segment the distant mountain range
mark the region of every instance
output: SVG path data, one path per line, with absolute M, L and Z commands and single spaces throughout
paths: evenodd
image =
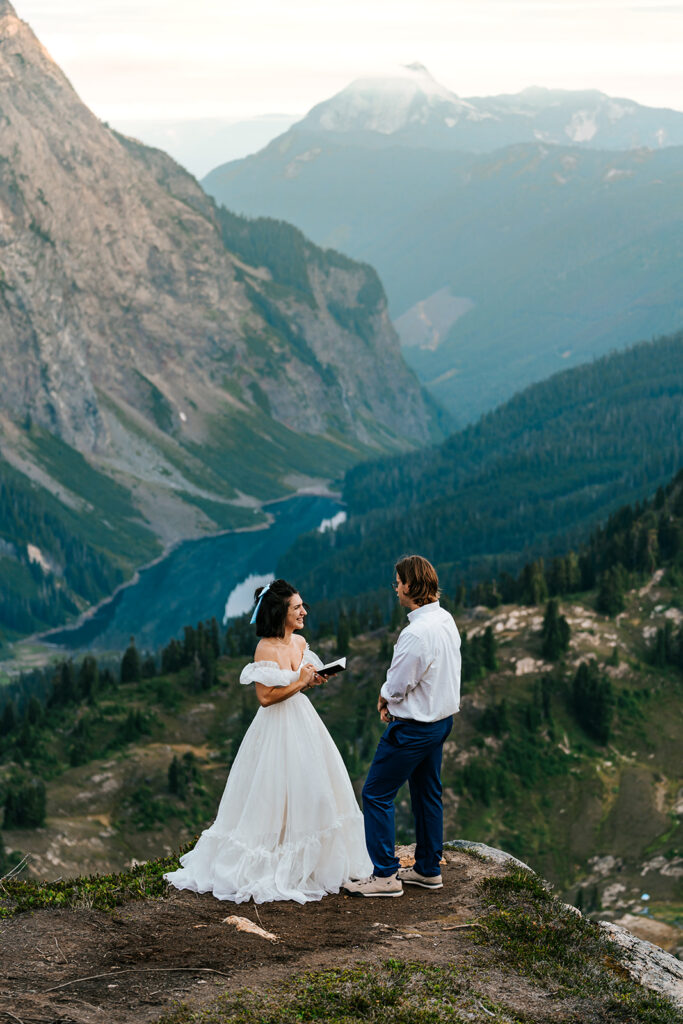
M 208 192 L 242 214 L 281 217 L 297 225 L 321 245 L 331 245 L 378 268 L 410 364 L 455 420 L 464 425 L 533 381 L 639 339 L 678 329 L 683 321 L 680 283 L 682 266 L 683 114 L 643 107 L 600 94 L 527 90 L 517 96 L 462 100 L 440 86 L 418 65 L 394 80 L 360 80 L 319 106 L 258 154 L 217 168 L 202 181 Z
M 323 252 L 288 224 L 250 223 L 216 207 L 193 178 L 163 153 L 116 133 L 96 119 L 7 0 L 0 0 L 0 347 L 3 371 L 0 381 L 0 602 L 13 609 L 23 603 L 29 621 L 38 609 L 80 607 L 165 544 L 218 529 L 264 521 L 253 512 L 261 500 L 292 492 L 312 478 L 333 477 L 366 454 L 420 445 L 436 431 L 434 409 L 403 360 L 376 272 L 339 254 Z
M 476 423 L 435 446 L 416 453 L 359 465 L 347 473 L 343 490 L 350 518 L 333 533 L 304 535 L 278 565 L 278 573 L 295 580 L 309 600 L 354 600 L 362 593 L 387 591 L 396 558 L 416 550 L 438 566 L 445 591 L 453 596 L 459 583 L 493 578 L 503 571 L 517 572 L 525 561 L 569 548 L 585 539 L 592 526 L 626 501 L 637 501 L 667 482 L 683 465 L 683 332 L 557 374 L 530 387 Z
M 484 152 L 523 142 L 539 142 L 604 149 L 653 148 L 683 144 L 683 113 L 674 110 L 646 108 L 628 99 L 612 98 L 596 90 L 572 91 L 531 87 L 517 94 L 462 99 L 435 80 L 422 64 L 417 63 L 398 69 L 393 76 L 370 76 L 353 81 L 348 87 L 318 105 L 290 129 L 289 138 L 309 133 L 343 137 L 344 144 L 391 145 Z

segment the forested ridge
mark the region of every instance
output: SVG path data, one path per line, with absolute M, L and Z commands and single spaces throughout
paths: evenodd
M 517 569 L 531 557 L 550 554 L 584 540 L 591 527 L 622 503 L 640 499 L 671 478 L 683 462 L 683 333 L 678 333 L 558 374 L 531 387 L 444 442 L 418 452 L 359 465 L 348 472 L 343 486 L 350 517 L 337 531 L 303 536 L 282 559 L 277 573 L 294 579 L 311 599 L 332 599 L 377 589 L 391 582 L 393 562 L 403 553 L 417 550 L 438 565 L 445 586 L 453 590 L 463 577 L 470 582 Z
M 87 605 L 109 594 L 125 578 L 121 562 L 111 550 L 93 543 L 94 528 L 43 488 L 35 485 L 0 458 L 0 649 L 5 638 L 61 623 Z M 40 559 L 29 555 L 29 544 L 40 552 Z M 102 534 L 110 532 L 101 526 Z

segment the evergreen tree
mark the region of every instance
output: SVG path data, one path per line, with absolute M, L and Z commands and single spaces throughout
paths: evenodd
M 61 662 L 54 679 L 53 690 L 50 699 L 50 703 L 59 706 L 64 706 L 73 702 L 78 698 L 78 690 L 73 663 L 71 659 Z
M 44 714 L 42 705 L 35 695 L 31 695 L 27 707 L 26 713 L 28 721 L 32 725 L 36 725 L 41 722 Z
M 226 631 L 225 640 L 225 653 L 232 657 L 241 656 L 248 656 L 253 653 L 255 646 L 255 640 L 254 627 L 249 623 L 250 613 L 232 620 Z
M 126 717 L 119 727 L 119 740 L 124 743 L 132 742 L 150 731 L 146 718 L 141 710 L 131 708 L 128 712 Z
M 140 655 L 135 645 L 134 637 L 131 637 L 129 646 L 126 650 L 122 658 L 120 669 L 120 675 L 121 683 L 137 682 L 141 681 L 142 676 Z
M 216 679 L 216 661 L 214 655 L 212 646 L 206 646 L 204 650 L 199 654 L 199 658 L 202 670 L 202 677 L 201 684 L 202 688 L 206 690 L 210 689 L 214 686 Z
M 463 684 L 473 681 L 481 676 L 483 670 L 482 643 L 482 639 L 478 636 L 470 638 L 464 630 L 461 636 L 461 678 Z
M 191 669 L 191 674 L 192 686 L 195 691 L 199 691 L 205 688 L 204 683 L 206 673 L 201 661 L 199 654 L 195 651 L 192 662 Z
M 390 624 L 390 628 L 392 631 L 397 629 L 405 624 L 405 610 L 397 601 L 394 605 L 392 609 Z
M 191 664 L 197 651 L 197 635 L 195 629 L 190 626 L 186 626 L 183 631 L 184 637 L 182 650 L 183 654 L 183 665 L 187 665 Z
M 569 593 L 580 592 L 582 580 L 581 577 L 581 571 L 579 559 L 575 552 L 570 551 L 566 558 L 567 572 L 567 589 Z
M 493 672 L 498 669 L 498 661 L 496 652 L 497 646 L 495 638 L 491 626 L 488 626 L 483 634 L 482 643 L 482 660 L 485 667 Z
M 12 732 L 16 724 L 16 714 L 13 700 L 7 700 L 3 707 L 2 716 L 0 716 L 0 736 L 7 736 Z
M 183 663 L 182 650 L 181 646 L 178 640 L 173 637 L 169 643 L 162 651 L 162 673 L 165 674 L 178 672 L 181 668 Z
M 609 567 L 601 573 L 599 580 L 599 589 L 596 602 L 596 607 L 598 611 L 610 616 L 614 616 L 624 610 L 625 600 L 626 574 L 622 565 L 617 564 Z
M 544 719 L 550 723 L 552 719 L 551 703 L 553 686 L 553 680 L 551 676 L 545 675 L 541 681 L 541 699 Z
M 548 590 L 545 576 L 543 558 L 526 565 L 523 570 L 520 582 L 520 602 L 528 605 L 537 605 L 546 601 L 548 597 Z
M 343 610 L 339 615 L 337 631 L 337 652 L 338 656 L 345 656 L 349 653 L 351 634 L 351 630 L 349 622 Z
M 69 753 L 70 764 L 75 767 L 87 763 L 90 757 L 90 751 L 91 731 L 90 720 L 87 715 L 82 715 L 77 722 L 72 734 L 73 740 Z
M 557 659 L 568 650 L 570 638 L 570 628 L 566 618 L 559 613 L 559 602 L 557 598 L 551 598 L 547 603 L 542 630 L 542 651 L 544 658 L 553 661 Z
M 108 693 L 116 689 L 118 685 L 118 681 L 111 669 L 105 668 L 100 674 L 100 686 L 103 692 Z
M 175 754 L 169 765 L 168 772 L 168 786 L 169 792 L 180 797 L 184 797 L 184 779 L 178 757 Z
M 218 623 L 215 617 L 212 617 L 210 621 L 210 634 L 212 651 L 215 659 L 219 658 L 221 653 L 220 639 L 220 635 Z
M 46 801 L 46 790 L 44 782 L 37 777 L 22 781 L 11 781 L 7 787 L 4 803 L 4 828 L 21 827 L 42 827 L 45 823 Z
M 153 655 L 148 655 L 143 661 L 141 667 L 142 679 L 150 679 L 155 677 L 157 673 L 156 662 Z
M 97 690 L 99 681 L 99 671 L 96 659 L 92 655 L 88 655 L 83 658 L 80 666 L 78 676 L 78 687 L 80 694 L 88 700 L 92 700 Z
M 573 681 L 572 694 L 574 710 L 578 720 L 586 732 L 602 744 L 608 743 L 615 701 L 611 682 L 608 678 L 600 675 L 596 662 L 592 660 L 580 663 Z
M 567 594 L 569 588 L 568 583 L 568 577 L 567 560 L 562 557 L 555 557 L 551 563 L 548 575 L 548 590 L 551 596 Z
M 175 754 L 168 768 L 168 788 L 170 792 L 184 800 L 200 779 L 195 757 L 192 751 L 187 751 L 180 760 Z

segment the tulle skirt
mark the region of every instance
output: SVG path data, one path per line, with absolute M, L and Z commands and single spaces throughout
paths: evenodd
M 259 709 L 236 755 L 213 826 L 203 832 L 194 848 L 180 859 L 181 868 L 164 876 L 174 887 L 202 893 L 211 891 L 216 898 L 241 903 L 252 898 L 256 904 L 284 899 L 304 903 L 338 891 L 345 881 L 369 875 L 373 869 L 365 845 L 363 819 L 339 751 L 307 697 L 300 693 L 277 704 Z

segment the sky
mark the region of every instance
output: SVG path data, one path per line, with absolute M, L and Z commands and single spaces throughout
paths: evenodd
M 103 120 L 213 118 L 243 119 L 276 112 L 302 114 L 361 75 L 388 72 L 397 65 L 421 62 L 443 84 L 462 97 L 520 91 L 530 85 L 573 89 L 594 88 L 649 105 L 683 109 L 683 3 L 627 2 L 616 0 L 327 0 L 131 0 L 13 0 L 18 15 L 28 22 L 89 107 Z

